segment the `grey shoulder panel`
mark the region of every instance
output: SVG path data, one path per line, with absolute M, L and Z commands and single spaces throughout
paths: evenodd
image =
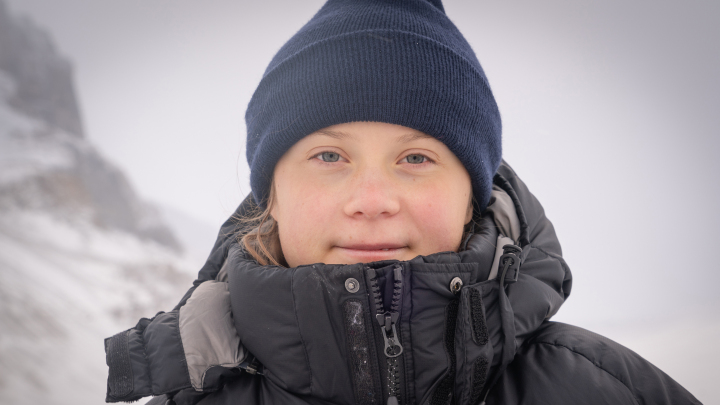
M 496 185 L 493 185 L 490 202 L 486 210 L 493 214 L 493 218 L 496 225 L 502 235 L 512 239 L 517 242 L 520 237 L 520 223 L 514 203 L 508 193 Z
M 106 355 L 109 368 L 107 402 L 133 401 L 146 396 L 172 393 L 189 388 L 199 392 L 215 391 L 228 376 L 222 371 L 237 368 L 246 356 L 234 326 L 227 283 L 208 281 L 197 286 L 181 308 L 167 313 L 160 313 L 152 319 L 142 319 L 136 327 L 116 335 L 106 340 Z
M 186 304 L 180 309 L 179 322 L 179 328 L 191 383 L 195 390 L 202 391 L 204 387 L 213 386 L 215 382 L 205 381 L 206 372 L 216 366 L 227 368 L 235 368 L 246 358 L 246 351 L 241 344 L 233 322 L 228 286 L 226 282 L 208 281 L 199 285 Z

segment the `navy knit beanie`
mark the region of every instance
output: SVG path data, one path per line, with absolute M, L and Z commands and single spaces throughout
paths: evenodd
M 493 177 L 501 161 L 501 120 L 497 106 L 482 68 L 470 46 L 445 13 L 440 0 L 328 0 L 318 13 L 281 48 L 267 68 L 246 112 L 247 138 L 247 157 L 251 171 L 251 187 L 257 204 L 265 208 L 275 165 L 287 150 L 306 135 L 331 125 L 359 121 L 373 121 L 402 125 L 428 134 L 443 142 L 459 159 L 470 174 L 474 195 L 480 209 L 484 210 L 490 197 Z

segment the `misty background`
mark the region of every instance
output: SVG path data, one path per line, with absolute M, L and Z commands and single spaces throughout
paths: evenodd
M 674 378 L 704 403 L 720 402 L 715 383 L 720 355 L 720 300 L 717 258 L 720 197 L 720 113 L 720 3 L 704 1 L 575 2 L 566 0 L 504 2 L 469 0 L 444 0 L 445 10 L 471 44 L 487 74 L 503 118 L 503 155 L 542 203 L 555 226 L 574 279 L 572 295 L 554 319 L 596 331 L 633 349 Z M 214 234 L 250 190 L 245 151 L 244 111 L 272 55 L 318 10 L 324 1 L 152 0 L 5 0 L 9 14 L 20 20 L 25 16 L 49 35 L 58 53 L 70 62 L 81 125 L 77 132 L 123 174 L 139 200 L 147 201 L 165 225 L 151 229 L 166 229 L 184 249 L 156 237 L 157 251 L 136 253 L 147 259 L 142 271 L 117 270 L 128 292 L 108 306 L 110 312 L 134 305 L 134 313 L 117 315 L 112 323 L 102 323 L 104 311 L 82 316 L 96 331 L 81 338 L 99 374 L 105 370 L 101 339 L 134 325 L 139 316 L 151 316 L 179 299 L 214 242 Z M 103 403 L 104 375 L 99 376 L 100 387 L 90 387 L 87 396 L 49 386 L 44 394 L 50 403 Z M 12 369 L 0 363 L 0 392 L 11 392 L 24 375 L 11 377 Z M 103 232 L 107 245 L 123 245 L 135 253 L 143 249 L 136 240 L 119 242 Z M 154 294 L 152 282 L 165 288 L 160 301 L 146 298 Z M 0 256 L 14 257 L 16 247 L 0 244 Z M 153 279 L 145 270 L 161 266 L 165 276 Z M 138 283 L 150 284 L 144 294 L 131 295 Z M 108 275 L 120 268 L 113 252 Z M 27 393 L 0 396 L 14 403 Z M 130 230 L 147 241 L 146 228 Z M 103 288 L 112 289 L 116 281 L 108 277 Z M 94 277 L 91 264 L 82 277 Z M 92 306 L 95 298 L 89 296 L 83 305 Z M 0 348 L 14 347 L 6 338 Z M 0 277 L 12 273 L 0 267 Z

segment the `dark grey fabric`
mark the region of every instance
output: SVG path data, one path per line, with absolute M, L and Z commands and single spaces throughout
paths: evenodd
M 157 315 L 144 331 L 143 338 L 145 345 L 145 355 L 148 360 L 148 368 L 150 372 L 151 389 L 153 393 L 167 393 L 190 387 L 190 380 L 178 325 L 178 312 L 173 311 Z
M 136 326 L 128 331 L 128 353 L 133 372 L 133 391 L 129 394 L 122 398 L 113 398 L 117 401 L 121 400 L 128 401 L 150 395 L 152 394 L 150 371 L 148 361 L 145 352 L 145 346 L 143 337 L 143 333 L 150 320 L 145 318 L 140 320 Z M 108 396 L 111 396 L 109 391 Z
M 155 378 L 178 382 L 187 370 L 185 364 L 178 365 L 175 354 L 161 356 L 148 352 L 154 394 L 166 393 L 176 404 L 384 404 L 388 395 L 387 366 L 380 326 L 371 315 L 376 309 L 370 286 L 370 271 L 375 273 L 379 291 L 392 291 L 393 267 L 401 266 L 402 285 L 397 332 L 404 351 L 397 360 L 401 385 L 399 399 L 402 404 L 466 403 L 487 397 L 487 404 L 642 403 L 698 403 L 685 389 L 634 353 L 606 339 L 576 327 L 549 322 L 571 292 L 572 278 L 551 224 L 541 206 L 507 164 L 502 164 L 495 181 L 512 200 L 520 226 L 521 264 L 518 280 L 503 287 L 498 279 L 488 279 L 494 262 L 498 232 L 490 214 L 476 218 L 475 232 L 462 252 L 443 252 L 406 261 L 347 265 L 314 264 L 290 269 L 260 265 L 247 258 L 233 236 L 221 233 L 215 251 L 201 272 L 199 280 L 214 279 L 223 263 L 226 270 L 234 325 L 244 347 L 262 363 L 262 375 L 217 373 L 208 384 L 216 392 L 199 392 L 185 387 L 178 392 L 157 391 Z M 148 329 L 164 333 L 165 353 L 176 353 L 182 342 L 173 338 L 171 314 L 149 321 Z M 348 326 L 348 308 L 367 308 L 365 321 Z M 450 281 L 457 276 L 464 282 L 459 296 L 450 291 Z M 344 285 L 349 277 L 359 281 L 359 290 L 351 293 Z M 370 371 L 373 381 L 356 373 Z M 357 339 L 363 327 L 367 339 Z M 368 359 L 360 366 L 357 359 Z
M 108 395 L 115 398 L 123 398 L 131 394 L 133 390 L 133 379 L 132 368 L 129 357 L 128 335 L 129 331 L 123 331 L 110 338 L 105 341 L 106 358 L 106 362 L 109 367 L 110 371 L 108 378 Z
M 546 322 L 536 332 L 532 339 L 520 349 L 514 362 L 510 365 L 488 397 L 487 404 L 521 403 L 573 404 L 700 404 L 694 397 L 664 373 L 630 350 L 606 338 L 586 330 L 562 323 Z

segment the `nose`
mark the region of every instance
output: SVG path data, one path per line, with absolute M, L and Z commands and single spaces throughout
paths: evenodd
M 345 214 L 357 219 L 373 219 L 392 216 L 399 212 L 400 208 L 400 204 L 398 188 L 393 182 L 389 175 L 381 170 L 368 170 L 359 171 L 354 177 L 353 181 L 349 182 L 349 197 L 344 207 Z

